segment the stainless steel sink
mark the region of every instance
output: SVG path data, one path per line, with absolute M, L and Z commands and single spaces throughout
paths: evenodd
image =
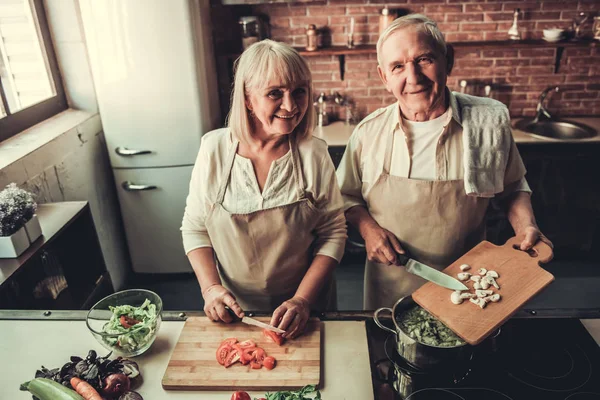
M 571 121 L 559 120 L 547 120 L 535 121 L 535 119 L 522 119 L 515 124 L 516 128 L 526 132 L 540 136 L 556 139 L 570 140 L 575 139 L 581 139 L 593 137 L 597 135 L 597 131 L 589 126 L 579 123 Z

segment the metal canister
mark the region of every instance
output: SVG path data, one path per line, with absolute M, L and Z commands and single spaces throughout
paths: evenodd
M 257 16 L 245 16 L 239 18 L 239 22 L 241 29 L 242 42 L 242 46 L 244 50 L 260 40 L 258 20 Z

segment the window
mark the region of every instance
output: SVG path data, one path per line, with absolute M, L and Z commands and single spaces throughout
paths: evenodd
M 43 7 L 42 0 L 0 0 L 0 142 L 66 109 L 67 103 L 62 85 Z

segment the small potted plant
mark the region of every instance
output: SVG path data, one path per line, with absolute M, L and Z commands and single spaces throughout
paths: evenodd
M 41 228 L 39 222 L 35 213 L 37 206 L 32 194 L 22 189 L 18 188 L 15 183 L 10 183 L 4 190 L 0 191 L 0 258 L 12 258 L 17 257 L 25 251 L 41 234 Z

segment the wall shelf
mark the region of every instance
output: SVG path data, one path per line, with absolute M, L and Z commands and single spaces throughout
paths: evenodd
M 565 48 L 600 47 L 600 41 L 589 40 L 549 42 L 541 39 L 530 39 L 517 41 L 510 40 L 496 41 L 477 41 L 449 43 L 457 54 L 462 50 L 470 50 L 474 49 L 487 50 L 520 49 L 556 48 L 557 50 L 555 59 L 554 72 L 557 73 L 559 68 L 561 58 Z M 368 54 L 376 54 L 376 45 L 359 45 L 353 48 L 348 48 L 345 46 L 333 46 L 320 49 L 313 51 L 307 51 L 303 48 L 295 48 L 301 55 L 306 57 L 323 56 L 338 56 L 340 72 L 340 79 L 344 80 L 344 67 L 346 55 Z

